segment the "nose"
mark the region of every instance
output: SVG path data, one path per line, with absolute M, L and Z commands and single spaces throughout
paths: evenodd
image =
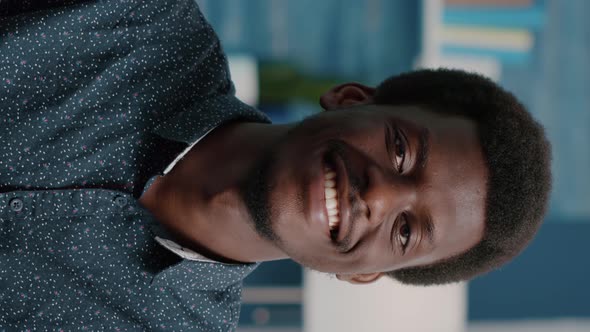
M 403 176 L 396 173 L 394 169 L 386 170 L 378 165 L 370 165 L 366 171 L 366 182 L 365 192 L 360 195 L 366 203 L 366 217 L 372 227 L 376 227 L 389 218 L 394 218 L 411 207 L 417 198 L 415 187 L 412 182 Z

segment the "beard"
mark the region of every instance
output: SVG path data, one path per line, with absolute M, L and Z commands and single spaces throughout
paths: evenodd
M 291 259 L 306 268 L 319 273 L 331 274 L 324 272 L 320 272 L 325 262 L 315 257 L 306 256 L 297 248 L 301 246 L 294 244 L 292 239 L 283 239 L 280 235 L 279 225 L 283 222 L 288 222 L 286 218 L 281 218 L 280 214 L 285 212 L 283 207 L 273 206 L 273 194 L 276 195 L 278 185 L 277 181 L 281 168 L 285 166 L 285 160 L 293 160 L 293 156 L 287 157 L 283 154 L 294 144 L 288 138 L 301 136 L 307 134 L 306 122 L 314 117 L 309 117 L 292 128 L 280 139 L 269 147 L 255 164 L 238 187 L 239 193 L 249 214 L 251 225 L 259 236 L 269 241 L 286 253 Z M 305 203 L 305 197 L 309 196 L 309 186 L 305 186 L 296 191 L 296 196 L 290 207 L 299 210 Z M 328 150 L 333 152 L 342 154 L 343 144 L 337 141 L 330 141 Z M 351 185 L 355 186 L 356 182 L 351 180 Z M 346 239 L 344 244 L 350 243 Z
M 253 168 L 239 188 L 240 193 L 250 215 L 250 218 L 257 233 L 264 238 L 276 244 L 282 242 L 272 227 L 272 214 L 270 200 L 271 193 L 274 187 L 271 183 L 271 178 L 272 170 L 277 158 L 275 150 L 271 149 Z
M 275 224 L 273 221 L 277 219 L 280 209 L 276 211 L 272 207 L 271 195 L 277 186 L 274 180 L 274 176 L 277 171 L 280 149 L 278 145 L 268 150 L 269 151 L 256 165 L 249 174 L 246 179 L 239 187 L 240 194 L 249 213 L 252 224 L 257 234 L 273 243 L 287 253 L 292 260 L 311 271 L 319 273 L 320 263 L 306 257 L 302 256 L 291 246 L 282 239 L 274 229 Z M 297 193 L 297 199 L 299 203 L 303 201 L 304 193 Z M 334 277 L 332 274 L 325 273 L 327 276 Z
M 257 233 L 277 246 L 285 250 L 285 243 L 275 230 L 273 220 L 276 220 L 280 211 L 275 211 L 272 207 L 272 194 L 275 190 L 277 186 L 276 181 L 276 175 L 280 166 L 281 152 L 285 147 L 289 145 L 288 141 L 294 131 L 297 132 L 312 117 L 308 117 L 288 130 L 286 134 L 268 147 L 264 154 L 248 173 L 245 179 L 239 186 L 239 193 L 248 211 L 252 225 Z M 303 202 L 306 192 L 297 194 L 297 203 Z M 302 190 L 306 191 L 307 187 Z
M 275 230 L 273 221 L 277 216 L 273 210 L 271 200 L 272 193 L 277 187 L 275 176 L 278 171 L 281 150 L 287 142 L 289 135 L 294 128 L 291 128 L 283 137 L 269 147 L 248 173 L 245 179 L 239 186 L 239 192 L 248 211 L 252 225 L 257 233 L 262 237 L 268 240 L 279 247 L 283 247 L 284 242 Z

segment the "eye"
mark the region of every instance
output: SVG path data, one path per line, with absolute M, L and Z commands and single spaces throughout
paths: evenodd
M 395 132 L 394 146 L 395 150 L 394 152 L 395 154 L 395 165 L 399 173 L 403 173 L 403 167 L 406 155 L 406 147 L 403 139 L 399 131 L 397 129 Z
M 399 235 L 400 243 L 402 244 L 402 248 L 404 252 L 404 254 L 408 243 L 411 236 L 411 231 L 410 226 L 404 213 L 401 216 L 401 220 L 402 222 L 399 229 Z

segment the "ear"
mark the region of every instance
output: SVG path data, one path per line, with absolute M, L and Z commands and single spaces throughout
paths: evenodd
M 347 106 L 358 104 L 364 104 L 371 103 L 376 89 L 371 87 L 365 86 L 361 84 L 352 82 L 336 86 L 329 90 L 320 97 L 320 105 L 326 110 L 332 110 Z
M 377 273 L 361 274 L 348 274 L 344 275 L 336 274 L 336 276 L 339 280 L 346 281 L 352 284 L 368 284 L 373 282 L 377 280 L 384 275 L 383 274 L 382 272 L 375 272 Z

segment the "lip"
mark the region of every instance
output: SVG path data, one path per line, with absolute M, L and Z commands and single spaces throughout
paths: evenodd
M 309 207 L 310 205 L 309 215 L 310 219 L 321 228 L 321 232 L 325 235 L 330 242 L 333 242 L 331 238 L 330 231 L 328 213 L 325 202 L 325 172 L 324 170 L 328 163 L 326 159 L 329 159 L 330 168 L 336 171 L 338 203 L 340 222 L 340 226 L 338 235 L 335 241 L 339 243 L 344 240 L 350 231 L 350 206 L 347 199 L 348 195 L 348 181 L 347 172 L 343 161 L 339 155 L 335 153 L 326 152 L 322 156 L 317 164 L 317 176 L 311 181 L 309 191 Z
M 347 198 L 348 196 L 348 175 L 343 161 L 339 155 L 336 153 L 331 156 L 332 168 L 335 168 L 337 183 L 338 205 L 339 209 L 340 225 L 338 235 L 336 240 L 339 244 L 347 237 L 350 230 L 350 206 Z
M 325 206 L 325 187 L 324 183 L 325 175 L 324 168 L 325 164 L 323 158 L 320 158 L 320 161 L 316 164 L 317 176 L 311 181 L 309 191 L 309 207 L 310 205 L 309 213 L 310 213 L 309 217 L 313 222 L 313 224 L 318 224 L 322 232 L 331 242 L 327 208 Z

